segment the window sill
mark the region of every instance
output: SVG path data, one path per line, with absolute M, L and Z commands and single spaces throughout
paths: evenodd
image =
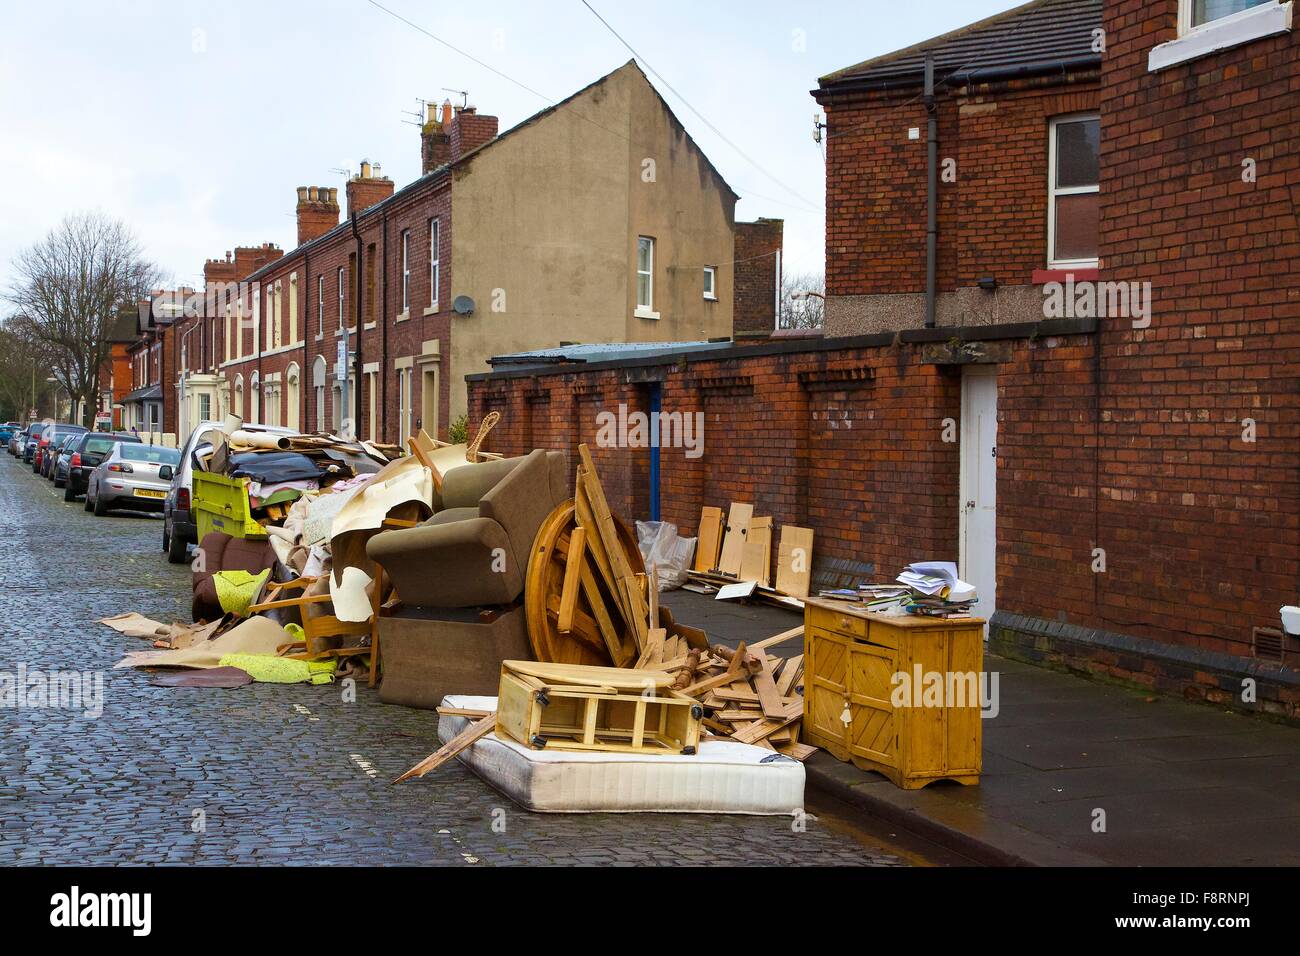
M 394 322 L 396 324 L 406 322 L 411 319 L 411 315 L 409 309 L 400 313 L 395 317 Z
M 364 330 L 372 330 L 377 327 L 377 323 L 372 321 L 364 324 Z
M 1158 45 L 1149 52 L 1148 72 L 1155 72 L 1227 49 L 1289 31 L 1292 27 L 1292 2 L 1275 2 L 1252 8 L 1194 29 L 1174 40 Z
M 634 317 L 649 320 L 660 320 L 660 313 L 641 307 L 637 307 L 634 312 Z
M 1032 273 L 1031 284 L 1038 286 L 1055 282 L 1064 284 L 1072 275 L 1074 282 L 1095 281 L 1099 280 L 1099 269 L 1097 265 L 1086 265 L 1075 267 L 1056 267 L 1040 270 L 1036 270 Z
M 719 301 L 717 296 L 705 294 L 703 297 L 705 301 L 711 302 L 715 302 Z
M 423 310 L 423 315 L 427 317 L 437 314 L 439 311 L 439 306 L 436 302 Z

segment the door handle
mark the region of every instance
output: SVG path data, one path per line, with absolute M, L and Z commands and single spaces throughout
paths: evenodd
M 976 503 L 974 499 L 967 501 L 966 506 L 966 510 L 974 510 L 976 506 Z

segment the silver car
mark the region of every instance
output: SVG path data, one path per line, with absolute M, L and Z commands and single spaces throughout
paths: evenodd
M 113 508 L 160 512 L 181 454 L 177 449 L 144 444 L 118 443 L 91 474 L 88 480 L 85 509 L 101 517 Z

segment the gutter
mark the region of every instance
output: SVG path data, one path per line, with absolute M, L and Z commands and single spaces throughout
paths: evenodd
M 1033 62 L 1011 66 L 969 69 L 964 69 L 945 76 L 941 82 L 943 86 L 991 82 L 1060 73 L 1063 78 L 1071 69 L 1096 68 L 1101 65 L 1101 58 L 1094 54 L 1088 54 Z M 820 102 L 839 94 L 858 92 L 884 92 L 911 89 L 924 84 L 924 71 L 902 73 L 892 77 L 877 79 L 848 79 L 821 85 L 809 93 Z
M 355 257 L 354 308 L 358 340 L 356 362 L 352 363 L 356 376 L 358 393 L 361 385 L 361 336 L 362 330 L 361 297 L 363 265 L 362 260 L 362 241 L 358 226 L 357 214 L 355 209 L 349 219 L 355 244 Z M 351 408 L 350 381 L 347 373 L 351 348 L 351 336 L 344 321 L 343 336 L 344 351 L 343 362 L 345 372 L 342 384 L 342 399 L 343 407 L 340 422 L 346 421 L 346 414 Z M 359 418 L 360 409 L 358 400 L 357 415 L 353 421 L 353 438 L 360 440 Z

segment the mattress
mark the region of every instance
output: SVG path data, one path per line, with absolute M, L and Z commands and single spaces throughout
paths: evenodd
M 548 813 L 608 813 L 653 812 L 767 815 L 789 815 L 803 808 L 805 773 L 802 763 L 761 747 L 731 741 L 703 740 L 696 755 L 666 754 L 637 754 L 532 750 L 508 738 L 500 740 L 493 732 L 464 751 L 457 757 L 490 785 L 529 811 Z M 496 697 L 445 696 L 443 706 L 471 710 L 496 710 Z M 442 715 L 438 725 L 438 737 L 445 744 L 468 725 L 470 718 Z

